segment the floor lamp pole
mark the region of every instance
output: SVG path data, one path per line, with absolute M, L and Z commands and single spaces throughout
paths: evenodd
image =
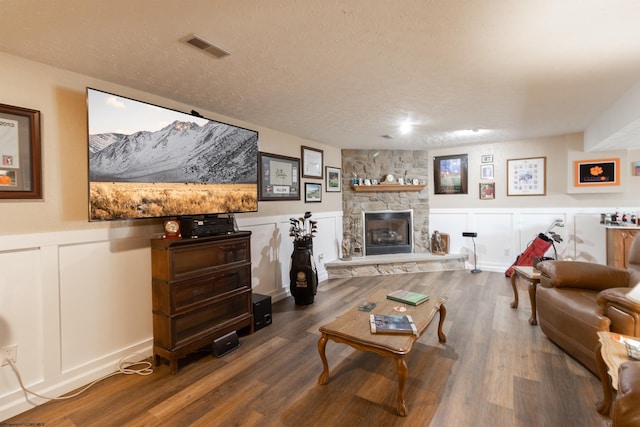
M 477 257 L 476 246 L 475 237 L 477 237 L 477 232 L 463 232 L 462 235 L 464 237 L 471 237 L 473 242 L 474 250 L 473 249 L 474 257 L 474 267 L 472 271 L 471 269 L 471 273 L 476 274 L 481 272 L 481 270 L 477 268 Z
M 481 273 L 481 270 L 477 268 L 477 259 L 476 244 L 475 239 L 473 236 L 472 239 L 474 247 L 474 269 L 470 271 L 473 274 Z

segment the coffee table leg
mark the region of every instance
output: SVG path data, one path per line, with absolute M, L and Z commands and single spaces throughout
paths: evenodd
M 408 412 L 406 404 L 404 400 L 404 389 L 408 375 L 408 368 L 403 356 L 399 356 L 394 359 L 396 359 L 396 363 L 398 374 L 398 381 L 397 404 L 397 411 L 400 416 L 407 416 Z
M 318 349 L 324 368 L 318 380 L 318 384 L 323 385 L 327 384 L 329 375 L 329 370 L 328 363 L 326 357 L 325 351 L 326 345 L 328 338 L 326 334 L 322 333 L 321 337 L 318 342 Z
M 444 343 L 446 343 L 446 337 L 442 330 L 442 328 L 446 315 L 446 309 L 444 305 L 441 305 L 439 309 L 440 315 L 440 317 L 438 327 L 438 334 L 439 342 Z
M 513 290 L 514 296 L 514 300 L 511 304 L 510 306 L 515 309 L 518 308 L 518 304 L 519 300 L 518 299 L 518 295 L 516 283 L 517 277 L 517 272 L 514 270 L 511 275 L 511 283 Z

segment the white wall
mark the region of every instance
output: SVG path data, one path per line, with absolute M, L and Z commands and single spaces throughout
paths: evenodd
M 613 210 L 630 205 L 637 205 L 640 200 L 640 176 L 631 176 L 631 162 L 640 161 L 640 150 L 622 150 L 592 153 L 586 153 L 583 149 L 583 133 L 571 134 L 519 141 L 510 141 L 472 146 L 448 148 L 429 151 L 430 166 L 433 166 L 433 157 L 439 156 L 463 154 L 468 154 L 468 194 L 434 195 L 433 167 L 428 184 L 429 190 L 429 205 L 431 209 L 448 208 L 474 208 L 482 209 L 505 208 L 527 208 L 536 209 L 542 207 L 595 208 Z M 546 196 L 507 196 L 507 160 L 532 157 L 546 157 Z M 610 157 L 620 158 L 621 172 L 621 182 L 619 186 L 610 186 L 598 189 L 591 188 L 587 189 L 573 187 L 574 160 L 583 160 L 608 158 Z M 493 155 L 494 180 L 482 180 L 480 173 L 482 155 Z M 496 195 L 495 200 L 480 200 L 479 195 L 479 183 L 495 181 Z
M 164 98 L 0 53 L 0 81 L 12 83 L 0 85 L 0 103 L 39 110 L 42 122 L 43 200 L 0 200 L 0 253 L 0 348 L 15 343 L 18 347 L 18 367 L 27 386 L 40 393 L 57 396 L 116 370 L 119 359 L 134 352 L 151 355 L 152 345 L 150 237 L 161 232 L 161 220 L 120 221 L 104 223 L 88 223 L 86 91 L 89 86 L 182 111 L 198 110 L 207 117 L 259 131 L 260 151 L 299 158 L 302 144 L 323 150 L 325 165 L 340 167 L 341 150 L 270 129 L 237 120 Z M 314 253 L 320 281 L 328 278 L 323 261 L 337 258 L 338 236 L 342 236 L 341 193 L 325 193 L 321 203 L 307 204 L 302 201 L 259 202 L 258 212 L 237 215 L 238 227 L 252 232 L 252 284 L 255 293 L 270 295 L 275 301 L 288 295 L 289 260 L 293 246 L 288 235 L 290 218 L 311 210 L 320 230 L 314 241 Z M 33 407 L 21 391 L 11 366 L 0 366 L 0 421 Z M 302 179 L 301 189 L 306 182 L 323 181 Z M 30 402 L 41 403 L 42 399 L 32 398 Z
M 554 232 L 560 235 L 563 241 L 555 244 L 558 259 L 586 261 L 606 264 L 605 228 L 600 224 L 600 209 L 592 208 L 549 208 L 503 209 L 499 208 L 475 209 L 431 209 L 429 218 L 431 230 L 437 230 L 442 233 L 448 233 L 450 237 L 450 252 L 469 254 L 468 266 L 473 266 L 473 239 L 462 236 L 462 232 L 477 232 L 479 236 L 475 239 L 478 269 L 488 271 L 504 272 L 536 237 L 538 233 L 544 233 L 556 218 L 563 220 L 565 226 L 552 228 Z M 546 256 L 556 257 L 556 253 L 550 248 Z
M 516 141 L 434 150 L 429 151 L 431 166 L 436 156 L 468 154 L 468 194 L 438 195 L 433 193 L 434 180 L 432 167 L 429 179 L 430 193 L 429 200 L 430 211 L 429 222 L 430 233 L 436 230 L 450 234 L 450 252 L 473 252 L 473 240 L 460 235 L 465 231 L 477 231 L 476 244 L 479 268 L 493 271 L 504 271 L 540 232 L 544 232 L 555 218 L 563 219 L 566 227 L 553 229 L 565 239 L 562 243 L 556 245 L 559 258 L 606 263 L 605 230 L 600 224 L 600 213 L 615 212 L 640 212 L 640 177 L 631 175 L 631 163 L 640 160 L 640 150 L 623 150 L 593 153 L 586 153 L 583 149 L 583 135 L 579 133 L 521 141 Z M 532 157 L 546 157 L 546 194 L 541 196 L 507 196 L 506 160 Z M 621 159 L 620 185 L 593 189 L 577 188 L 573 186 L 574 160 L 616 157 Z M 494 180 L 482 180 L 480 174 L 481 158 L 484 154 L 493 156 Z M 495 182 L 496 195 L 494 200 L 480 200 L 479 195 L 479 182 Z

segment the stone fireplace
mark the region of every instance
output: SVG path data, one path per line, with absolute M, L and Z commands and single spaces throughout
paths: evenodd
M 403 179 L 403 183 L 417 181 L 428 185 L 428 156 L 425 150 L 356 150 L 344 149 L 342 153 L 342 184 L 343 230 L 350 233 L 352 242 L 360 250 L 357 257 L 355 249 L 351 259 L 345 261 L 341 259 L 325 263 L 329 278 L 379 275 L 465 269 L 465 256 L 455 254 L 435 255 L 430 253 L 429 242 L 429 219 L 428 186 L 414 190 L 401 185 L 381 187 L 356 188 L 352 187 L 354 178 L 381 182 L 389 175 Z M 376 232 L 364 217 L 365 213 L 385 214 L 391 212 L 410 212 L 411 222 L 401 224 L 396 217 L 386 224 L 378 223 L 382 218 L 373 218 Z M 395 250 L 402 248 L 403 252 L 397 253 L 379 252 L 377 256 L 370 253 L 380 250 L 385 251 L 391 247 Z M 366 247 L 367 233 L 369 238 L 378 248 L 374 249 Z
M 429 242 L 429 160 L 426 150 L 342 150 L 342 194 L 343 230 L 351 235 L 351 240 L 354 245 L 353 258 L 345 260 L 341 259 L 324 263 L 330 278 L 411 273 L 448 270 L 461 270 L 465 268 L 465 256 L 457 254 L 435 255 L 430 253 Z M 373 184 L 366 188 L 352 186 L 354 178 L 365 180 L 383 182 L 389 174 L 394 176 L 396 182 L 399 177 L 405 182 L 412 182 L 417 179 L 419 183 L 427 184 L 422 188 L 410 188 L 402 185 L 381 187 L 377 187 Z M 375 233 L 370 223 L 366 224 L 365 213 L 385 214 L 390 212 L 409 212 L 412 222 L 400 224 L 396 218 L 386 224 L 378 223 L 382 218 L 374 218 Z M 384 251 L 402 248 L 403 252 L 391 254 L 387 252 L 374 255 L 370 252 L 380 250 L 380 246 L 384 246 Z M 367 233 L 373 245 L 366 247 Z
M 428 185 L 420 191 L 407 191 L 400 184 L 396 191 L 375 191 L 375 186 L 370 187 L 372 191 L 355 191 L 352 187 L 353 178 L 376 180 L 382 183 L 387 175 L 392 175 L 396 178 L 403 178 L 404 182 L 415 179 L 426 184 L 428 180 L 428 154 L 426 150 L 359 150 L 343 149 L 342 154 L 342 180 L 343 230 L 350 232 L 353 242 L 365 253 L 364 225 L 363 212 L 412 211 L 412 223 L 410 237 L 412 250 L 407 252 L 420 253 L 429 252 L 428 240 L 429 234 L 429 214 Z M 380 240 L 385 236 L 379 235 Z M 365 255 L 372 255 L 369 251 Z
M 385 211 L 363 212 L 363 234 L 362 239 L 364 243 L 364 255 L 376 255 L 409 253 L 413 252 L 413 210 L 405 210 L 403 211 Z

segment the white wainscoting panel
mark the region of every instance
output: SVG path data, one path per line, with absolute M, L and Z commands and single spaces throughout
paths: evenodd
M 273 221 L 262 223 L 244 224 L 240 227 L 242 230 L 251 231 L 252 285 L 254 292 L 265 295 L 270 295 L 274 299 L 281 294 L 282 285 L 281 278 L 281 260 L 279 248 L 282 237 L 277 226 Z
M 142 341 L 149 340 L 149 333 L 152 329 L 151 280 L 151 261 L 148 237 L 114 242 L 107 241 L 90 242 L 61 246 L 59 250 L 60 266 L 60 319 L 61 327 L 62 371 L 67 372 L 92 363 L 115 351 L 129 348 Z
M 0 252 L 0 319 L 0 347 L 18 344 L 18 365 L 31 368 L 23 373 L 23 379 L 26 383 L 31 384 L 41 381 L 44 375 L 44 367 L 39 362 L 43 349 L 43 297 L 44 299 L 41 277 L 41 250 L 36 247 L 13 252 Z M 0 367 L 0 395 L 20 391 L 20 386 L 9 365 Z
M 468 267 L 473 267 L 473 243 L 471 238 L 462 237 L 462 231 L 474 231 L 478 233 L 476 240 L 478 267 L 488 271 L 505 271 L 538 235 L 545 232 L 555 219 L 562 219 L 565 227 L 554 227 L 553 231 L 562 238 L 562 242 L 554 243 L 558 259 L 587 261 L 606 264 L 606 252 L 605 229 L 599 224 L 601 212 L 606 212 L 607 208 L 544 208 L 528 209 L 430 209 L 429 226 L 431 234 L 435 230 L 450 234 L 450 253 L 460 253 L 469 255 Z M 546 255 L 552 257 L 556 257 L 552 246 Z M 638 208 L 630 207 L 624 211 L 638 211 Z
M 18 368 L 27 387 L 40 394 L 58 396 L 80 387 L 116 370 L 121 358 L 138 354 L 145 358 L 152 354 L 151 269 L 150 238 L 162 232 L 160 224 L 130 227 L 125 225 L 108 228 L 32 234 L 0 236 L 0 346 L 18 344 Z M 239 229 L 252 231 L 252 284 L 255 292 L 269 295 L 276 301 L 289 295 L 289 261 L 293 246 L 289 233 L 289 216 L 251 217 L 238 215 Z M 314 240 L 314 255 L 320 280 L 328 278 L 324 263 L 338 258 L 337 244 L 342 234 L 342 212 L 314 213 L 313 219 L 318 221 L 319 231 Z M 0 420 L 4 420 L 44 402 L 44 399 L 32 397 L 27 401 L 9 365 L 0 367 Z

